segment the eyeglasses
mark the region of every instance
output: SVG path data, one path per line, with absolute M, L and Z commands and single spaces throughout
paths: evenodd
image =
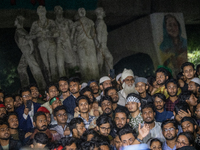
M 26 98 L 31 96 L 29 93 L 28 95 L 24 95 L 21 97 Z
M 182 141 L 183 142 L 177 141 L 176 142 L 176 143 L 182 146 L 184 146 L 188 145 L 188 144 Z
M 167 128 L 169 129 L 164 129 L 165 132 L 172 131 L 175 129 L 173 128 Z

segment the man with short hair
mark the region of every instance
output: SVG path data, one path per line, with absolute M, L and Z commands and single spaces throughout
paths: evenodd
M 141 103 L 140 101 L 141 99 L 139 95 L 134 93 L 132 93 L 128 95 L 127 98 L 126 102 L 126 106 L 128 109 L 130 113 L 129 118 L 129 125 L 135 130 L 136 130 L 137 133 L 138 131 L 138 127 L 140 123 L 144 123 L 142 116 L 142 114 L 140 110 Z
M 0 149 L 3 150 L 19 150 L 21 147 L 22 146 L 20 141 L 15 140 L 11 139 L 10 138 L 10 133 L 8 125 L 6 122 L 0 121 L 0 132 L 1 130 L 0 135 Z
M 166 140 L 163 145 L 163 150 L 176 150 L 176 140 L 178 132 L 178 126 L 175 120 L 167 120 L 163 122 L 161 126 L 163 135 L 164 136 Z
M 119 135 L 117 133 L 114 139 L 114 150 L 120 150 L 120 148 L 122 145 L 122 143 L 120 139 L 119 140 Z
M 126 102 L 126 96 L 127 98 L 128 94 L 133 93 L 138 93 L 135 88 L 134 74 L 132 70 L 130 69 L 126 69 L 126 67 L 122 73 L 121 77 L 122 85 L 123 89 L 118 92 L 119 97 L 119 101 L 118 104 L 122 106 L 125 106 Z
M 6 118 L 6 114 L 7 114 L 5 105 L 2 103 L 4 102 L 0 102 L 0 120 L 5 120 Z
M 12 95 L 5 95 L 4 102 L 4 104 L 8 113 L 10 112 L 14 112 L 14 99 Z
M 22 102 L 22 98 L 20 94 L 18 94 L 14 96 L 14 107 L 17 108 L 22 105 L 23 101 Z
M 36 84 L 30 84 L 29 87 L 31 91 L 32 99 L 32 101 L 36 103 L 43 104 L 46 102 L 39 98 L 39 96 L 40 94 L 38 88 Z
M 85 127 L 87 130 L 90 124 L 94 119 L 96 117 L 89 115 L 89 107 L 90 101 L 88 97 L 84 96 L 79 96 L 76 100 L 76 104 L 79 110 L 80 114 L 77 116 L 82 119 L 85 125 Z
M 200 97 L 200 79 L 196 77 L 195 77 L 189 82 L 188 86 L 188 90 L 193 92 L 193 93 L 198 99 L 199 101 Z
M 61 91 L 61 96 L 59 98 L 64 100 L 70 96 L 69 87 L 68 82 L 68 78 L 66 77 L 60 77 L 58 82 L 60 93 Z
M 74 115 L 74 110 L 76 106 L 76 103 L 75 102 L 77 97 L 81 95 L 80 94 L 79 91 L 81 87 L 80 83 L 80 79 L 76 77 L 73 77 L 69 79 L 69 89 L 71 93 L 71 95 L 63 101 L 63 105 L 65 106 L 67 113 L 70 113 L 73 117 Z
M 92 80 L 88 82 L 88 86 L 92 89 L 93 96 L 95 97 L 97 101 L 100 101 L 101 97 L 99 93 L 99 87 L 97 81 L 93 80 Z
M 104 92 L 106 88 L 111 87 L 112 87 L 112 83 L 110 78 L 108 76 L 104 76 L 100 78 L 99 83 L 100 87 L 99 85 L 101 92 L 102 90 L 101 95 L 102 96 L 106 95 L 105 94 L 105 92 Z
M 178 90 L 180 90 L 180 88 L 178 88 L 178 84 L 177 80 L 173 79 L 170 79 L 166 81 L 165 86 L 167 88 L 167 92 L 169 96 L 170 97 L 166 99 L 166 104 L 165 102 L 166 110 L 168 111 L 172 111 L 174 110 L 174 106 L 179 102 L 178 94 Z
M 156 114 L 155 118 L 157 122 L 162 122 L 166 120 L 171 118 L 173 115 L 174 114 L 170 111 L 166 111 L 165 108 L 165 103 L 166 99 L 165 95 L 160 93 L 157 93 L 152 96 L 154 103 L 154 105 L 156 109 Z
M 191 80 L 195 77 L 195 74 L 196 72 L 194 68 L 194 64 L 189 62 L 186 62 L 182 64 L 181 69 L 185 78 L 186 78 L 186 80 L 182 86 L 181 85 L 182 92 L 184 92 L 188 90 L 188 85 Z
M 69 127 L 72 134 L 72 137 L 80 139 L 80 138 L 86 130 L 85 127 L 83 120 L 80 118 L 73 118 L 70 122 Z
M 33 139 L 33 144 L 31 144 L 31 148 L 36 149 L 44 149 L 49 142 L 48 136 L 44 133 L 39 132 L 37 133 L 36 133 Z
M 19 123 L 19 129 L 21 129 L 25 131 L 26 132 L 28 132 L 32 130 L 33 126 L 33 117 L 34 115 L 37 111 L 40 106 L 40 104 L 32 102 L 32 97 L 31 92 L 29 87 L 26 87 L 21 90 L 21 94 L 23 102 L 23 105 L 22 105 L 15 110 L 18 115 Z
M 151 96 L 147 93 L 148 87 L 147 83 L 147 79 L 143 77 L 137 77 L 135 80 L 135 88 L 139 94 L 141 98 L 141 103 L 144 104 L 142 103 L 146 104 L 152 102 L 153 102 Z
M 112 104 L 112 98 L 109 96 L 103 96 L 100 101 L 100 105 L 102 109 L 103 113 L 104 114 L 105 114 L 111 117 L 112 119 L 113 115 L 112 117 L 113 113 Z
M 155 112 L 154 107 L 151 103 L 143 106 L 142 106 L 141 110 L 143 119 L 144 120 L 144 124 L 148 124 L 150 129 L 150 131 L 148 135 L 143 139 L 143 142 L 146 143 L 148 142 L 150 138 L 157 138 L 163 142 L 165 141 L 164 137 L 163 136 L 161 127 L 161 123 L 154 121 L 155 116 Z
M 77 150 L 76 142 L 76 138 L 72 137 L 64 137 L 66 138 L 62 138 L 61 141 L 61 142 L 63 149 L 68 150 Z

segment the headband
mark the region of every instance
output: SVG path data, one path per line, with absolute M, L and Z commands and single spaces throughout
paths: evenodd
M 53 102 L 57 100 L 61 100 L 57 97 L 55 97 L 53 98 L 49 101 L 50 106 L 51 105 L 52 105 Z
M 129 102 L 133 102 L 140 103 L 140 101 L 137 97 L 131 96 L 130 95 L 127 99 L 126 104 Z

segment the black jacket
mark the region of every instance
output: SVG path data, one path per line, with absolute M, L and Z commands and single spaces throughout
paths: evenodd
M 22 146 L 21 142 L 16 140 L 10 139 L 9 142 L 9 150 L 19 150 Z M 2 146 L 0 144 L 0 150 L 3 150 Z

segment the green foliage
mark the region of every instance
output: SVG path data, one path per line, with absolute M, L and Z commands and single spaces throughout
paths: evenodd
M 195 67 L 199 64 L 200 64 L 200 50 L 198 49 L 196 50 L 191 51 L 193 52 L 188 52 L 188 61 L 194 63 Z

